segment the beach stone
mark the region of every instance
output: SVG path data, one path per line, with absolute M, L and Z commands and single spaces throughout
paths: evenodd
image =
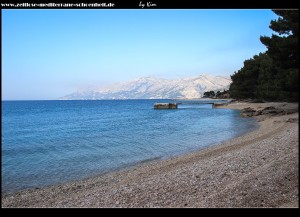
M 244 117 L 252 117 L 255 113 L 257 111 L 249 107 L 242 109 L 241 112 L 241 116 Z

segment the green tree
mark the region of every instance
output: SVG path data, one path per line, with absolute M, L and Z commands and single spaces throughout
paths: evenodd
M 258 78 L 261 71 L 261 66 L 263 61 L 266 57 L 266 53 L 260 53 L 259 55 L 255 55 L 253 58 L 244 61 L 244 65 L 241 69 L 236 72 L 231 76 L 232 82 L 230 86 L 230 93 L 232 97 L 240 99 L 249 98 L 257 98 L 257 92 Z
M 276 20 L 272 20 L 270 24 L 270 28 L 278 34 L 272 34 L 272 37 L 261 36 L 260 39 L 261 41 L 268 49 L 266 53 L 273 61 L 272 63 L 275 69 L 276 68 L 274 76 L 276 89 L 277 89 L 278 99 L 281 100 L 287 99 L 293 101 L 298 101 L 299 89 L 298 79 L 299 77 L 298 35 L 299 12 L 298 10 L 272 10 L 280 17 Z
M 204 98 L 211 98 L 215 97 L 215 92 L 213 91 L 206 91 L 208 92 L 204 92 L 203 95 Z
M 267 54 L 282 68 L 298 68 L 298 18 L 299 18 L 298 14 L 298 10 L 274 10 L 272 11 L 280 17 L 276 20 L 272 20 L 269 27 L 274 31 L 279 34 L 272 34 L 272 37 L 262 36 L 260 38 L 261 42 L 268 48 Z
M 261 36 L 260 39 L 263 44 L 267 46 L 267 50 L 265 53 L 261 53 L 248 60 L 244 61 L 244 66 L 231 76 L 232 82 L 229 89 L 231 97 L 239 99 L 250 98 L 254 98 L 270 100 L 285 101 L 298 101 L 299 90 L 298 79 L 299 75 L 298 62 L 298 10 L 272 10 L 280 17 L 276 20 L 272 20 L 269 27 L 277 33 L 272 35 L 271 37 Z

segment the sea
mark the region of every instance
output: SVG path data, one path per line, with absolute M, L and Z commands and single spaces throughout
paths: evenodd
M 117 170 L 134 166 L 149 161 L 160 159 L 165 159 L 193 152 L 215 144 L 220 143 L 254 130 L 259 126 L 253 118 L 242 118 L 237 110 L 216 108 L 212 108 L 211 104 L 192 103 L 185 101 L 178 105 L 178 109 L 154 110 L 154 102 L 172 102 L 171 100 L 159 100 L 62 100 L 28 101 L 2 101 L 2 142 L 1 146 L 2 168 L 2 193 L 11 193 L 25 189 L 36 188 L 89 178 Z

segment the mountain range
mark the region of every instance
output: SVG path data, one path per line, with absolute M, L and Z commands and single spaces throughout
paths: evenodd
M 201 98 L 204 92 L 211 91 L 219 91 L 228 90 L 231 80 L 230 78 L 219 76 L 214 76 L 206 74 L 202 74 L 202 75 L 177 79 L 168 79 L 153 77 L 143 77 L 132 80 L 127 82 L 115 83 L 108 86 L 98 88 L 94 89 L 84 90 L 79 90 L 63 97 L 59 98 L 61 100 L 85 100 L 108 99 L 172 99 L 176 98 L 187 99 Z

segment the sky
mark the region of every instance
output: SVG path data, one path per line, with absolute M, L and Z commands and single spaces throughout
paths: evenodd
M 145 76 L 154 76 L 162 78 L 172 79 L 195 76 L 202 74 L 229 76 L 242 67 L 244 60 L 248 59 L 261 52 L 266 51 L 266 47 L 259 40 L 260 35 L 271 36 L 273 31 L 269 27 L 270 21 L 278 18 L 271 10 L 261 9 L 208 10 L 198 9 L 177 10 L 173 9 L 123 9 L 65 9 L 3 9 L 2 14 L 2 100 L 53 100 L 80 89 L 100 87 L 113 83 L 126 81 Z

